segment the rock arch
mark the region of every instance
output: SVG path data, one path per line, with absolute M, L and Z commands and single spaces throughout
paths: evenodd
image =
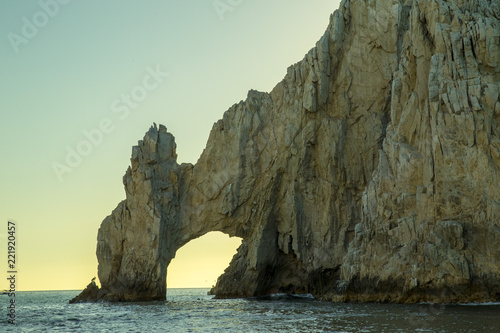
M 273 282 L 258 275 L 270 275 L 269 266 L 275 268 L 279 257 L 277 243 L 278 232 L 273 220 L 273 208 L 258 204 L 262 199 L 248 203 L 254 194 L 250 189 L 256 186 L 255 170 L 259 169 L 259 154 L 253 150 L 255 143 L 234 136 L 238 131 L 232 130 L 224 132 L 224 122 L 215 124 L 212 135 L 228 136 L 226 140 L 232 143 L 219 147 L 211 147 L 206 150 L 196 165 L 186 164 L 179 165 L 176 161 L 176 146 L 174 138 L 163 125 L 151 127 L 139 144 L 133 147 L 131 164 L 123 179 L 127 197 L 103 222 L 98 233 L 97 255 L 99 264 L 98 273 L 101 284 L 101 299 L 116 301 L 164 300 L 166 291 L 166 269 L 178 249 L 192 240 L 200 237 L 211 231 L 217 231 L 244 239 L 234 262 L 239 271 L 234 273 L 245 275 L 246 284 L 243 289 L 240 279 L 229 294 L 221 292 L 218 296 L 247 296 L 269 292 Z M 274 174 L 269 176 L 276 182 L 268 184 L 268 195 L 265 201 L 277 201 L 276 186 L 280 178 L 278 173 Z M 242 148 L 248 152 L 248 156 L 236 154 L 240 159 L 231 157 Z M 245 204 L 244 214 L 235 214 L 236 208 Z M 267 220 L 263 227 L 255 228 L 255 221 Z M 254 125 L 254 121 L 247 120 L 240 125 Z M 248 113 L 248 118 L 255 118 L 254 114 Z
M 269 93 L 250 91 L 246 100 L 231 107 L 213 127 L 205 149 L 196 164 L 177 164 L 174 139 L 164 126 L 153 126 L 132 152 L 132 163 L 123 179 L 127 197 L 103 222 L 98 233 L 97 253 L 101 286 L 97 298 L 111 300 L 138 300 L 165 299 L 165 271 L 177 248 L 209 231 L 219 231 L 244 239 L 227 272 L 220 278 L 213 292 L 220 297 L 248 296 L 278 292 L 308 292 L 328 300 L 394 301 L 405 302 L 434 301 L 492 301 L 500 299 L 500 190 L 500 83 L 499 5 L 495 1 L 385 0 L 345 0 L 334 14 L 324 35 L 302 61 L 289 67 L 285 78 Z
M 296 292 L 305 291 L 306 275 L 300 256 L 301 237 L 311 237 L 293 230 L 293 225 L 281 226 L 275 222 L 280 219 L 295 219 L 304 225 L 303 206 L 316 210 L 318 205 L 300 195 L 295 196 L 291 178 L 284 180 L 284 168 L 276 161 L 279 157 L 288 159 L 294 156 L 279 148 L 285 138 L 274 132 L 275 128 L 265 125 L 272 113 L 273 105 L 270 94 L 250 91 L 247 100 L 236 105 L 226 112 L 223 119 L 214 124 L 209 141 L 217 144 L 207 146 L 195 165 L 177 163 L 175 139 L 163 125 L 151 127 L 144 137 L 132 150 L 131 164 L 123 179 L 127 198 L 102 222 L 98 235 L 97 253 L 98 263 L 98 274 L 101 285 L 98 298 L 113 301 L 165 300 L 166 269 L 178 249 L 192 240 L 212 231 L 217 231 L 242 238 L 242 243 L 231 263 L 231 270 L 222 276 L 212 291 L 219 297 L 240 297 L 266 294 L 281 291 Z M 310 155 L 303 164 L 301 157 L 295 159 L 294 168 L 309 169 L 312 162 Z M 311 127 L 308 132 L 301 134 L 303 141 L 312 141 L 314 135 Z M 279 199 L 288 192 L 289 207 L 282 206 Z M 308 149 L 304 146 L 299 153 L 302 157 Z

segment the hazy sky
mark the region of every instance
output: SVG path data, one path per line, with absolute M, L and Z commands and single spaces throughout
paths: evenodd
M 106 0 L 25 0 L 0 2 L 0 136 L 2 144 L 0 182 L 0 258 L 5 275 L 7 270 L 6 237 L 8 219 L 16 221 L 19 230 L 17 244 L 18 290 L 82 289 L 97 274 L 96 237 L 100 223 L 125 197 L 122 178 L 130 161 L 131 149 L 154 122 L 164 124 L 176 138 L 178 162 L 196 162 L 204 147 L 211 127 L 231 105 L 245 99 L 248 90 L 270 91 L 285 75 L 287 67 L 301 59 L 322 35 L 328 24 L 330 15 L 340 4 L 335 0 L 162 0 Z M 210 234 L 190 243 L 180 250 L 168 270 L 169 287 L 198 287 L 211 286 L 227 265 L 240 241 L 223 235 Z M 6 279 L 1 279 L 0 290 L 7 287 Z

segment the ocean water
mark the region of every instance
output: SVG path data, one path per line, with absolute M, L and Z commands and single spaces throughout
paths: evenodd
M 209 289 L 168 289 L 167 296 L 168 300 L 164 302 L 124 303 L 115 304 L 105 303 L 81 304 L 68 304 L 69 300 L 80 292 L 72 291 L 19 292 L 16 296 L 16 326 L 7 324 L 7 307 L 9 299 L 7 295 L 0 295 L 3 321 L 0 325 L 0 332 L 185 332 L 374 332 L 500 332 L 500 304 L 474 305 L 435 305 L 429 304 L 409 305 L 387 304 L 341 304 L 316 301 L 311 297 L 292 297 L 288 295 L 274 295 L 268 298 L 250 299 L 216 300 L 206 294 Z

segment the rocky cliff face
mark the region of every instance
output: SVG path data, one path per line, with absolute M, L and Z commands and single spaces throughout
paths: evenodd
M 132 153 L 132 163 L 124 178 L 127 197 L 103 222 L 99 230 L 97 252 L 101 288 L 98 298 L 108 300 L 144 300 L 165 298 L 166 268 L 178 249 L 191 240 L 213 230 L 243 238 L 242 245 L 212 292 L 219 297 L 253 296 L 278 292 L 309 292 L 322 299 L 340 301 L 348 300 L 413 302 L 420 301 L 487 301 L 500 299 L 500 4 L 497 0 L 453 1 L 431 0 L 345 0 L 333 15 L 325 34 L 301 62 L 290 67 L 284 79 L 269 93 L 250 91 L 247 100 L 231 107 L 212 129 L 207 145 L 196 165 L 176 163 L 174 137 L 162 126 L 153 126 Z

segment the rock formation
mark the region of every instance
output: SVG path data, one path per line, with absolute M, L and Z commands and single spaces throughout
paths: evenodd
M 290 67 L 284 79 L 269 93 L 250 91 L 246 100 L 231 107 L 213 127 L 204 151 L 196 164 L 177 164 L 174 138 L 164 126 L 152 127 L 138 146 L 133 147 L 131 165 L 123 179 L 127 197 L 102 223 L 98 235 L 97 255 L 99 263 L 100 299 L 117 301 L 165 299 L 166 268 L 180 246 L 212 230 L 243 238 L 242 245 L 212 291 L 218 297 L 241 297 L 281 292 L 310 292 L 319 299 L 339 301 L 500 301 L 500 3 L 496 0 L 344 0 L 332 17 L 324 35 L 302 61 Z
M 69 301 L 70 304 L 75 303 L 85 302 L 89 300 L 95 300 L 99 299 L 100 295 L 99 294 L 105 291 L 100 289 L 97 285 L 93 279 L 82 292 L 78 295 Z

